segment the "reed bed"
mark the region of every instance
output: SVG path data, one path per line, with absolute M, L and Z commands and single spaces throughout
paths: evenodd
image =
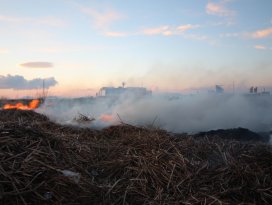
M 199 137 L 184 134 L 177 136 L 158 129 L 150 129 L 123 124 L 100 130 L 63 126 L 50 121 L 47 117 L 32 111 L 14 110 L 1 110 L 0 118 L 0 203 L 9 205 L 14 204 L 204 204 L 272 204 L 272 156 L 271 145 L 254 141 L 239 141 L 233 137 L 229 139 L 225 137 L 204 135 Z

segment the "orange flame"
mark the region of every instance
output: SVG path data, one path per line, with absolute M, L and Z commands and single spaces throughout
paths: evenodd
M 102 114 L 99 118 L 100 120 L 105 122 L 109 122 L 113 121 L 113 116 L 109 114 Z
M 14 105 L 10 104 L 6 104 L 1 108 L 6 109 L 13 109 L 28 110 L 36 109 L 39 105 L 40 101 L 37 99 L 33 100 L 28 104 L 30 105 L 24 105 L 24 104 L 20 102 Z

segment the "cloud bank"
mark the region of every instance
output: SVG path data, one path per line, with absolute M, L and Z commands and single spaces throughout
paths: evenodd
M 55 79 L 54 77 L 47 78 L 41 79 L 43 78 L 35 78 L 31 80 L 28 80 L 23 77 L 24 76 L 17 75 L 11 76 L 13 75 L 1 76 L 0 74 L 0 89 L 5 89 L 24 90 L 28 90 L 42 88 L 48 88 L 54 86 L 58 83 Z

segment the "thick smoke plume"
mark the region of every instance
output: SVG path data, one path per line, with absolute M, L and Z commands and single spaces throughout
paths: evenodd
M 48 88 L 56 85 L 57 83 L 57 82 L 54 77 L 47 78 L 41 79 L 43 78 L 37 78 L 30 80 L 25 79 L 23 76 L 17 75 L 11 76 L 13 75 L 1 76 L 0 74 L 0 89 L 7 89 L 22 90 L 26 90 L 42 88 L 44 85 L 44 88 Z
M 96 98 L 72 100 L 62 99 L 52 101 L 48 100 L 40 110 L 41 111 L 60 123 L 73 123 L 72 119 L 80 113 L 97 119 L 89 126 L 102 127 L 111 124 L 115 124 L 122 120 L 123 122 L 135 125 L 151 125 L 174 132 L 194 132 L 205 131 L 213 129 L 224 129 L 242 127 L 260 132 L 272 130 L 272 96 L 257 96 L 210 94 L 200 95 L 188 95 L 175 98 L 169 98 L 169 96 L 159 95 L 152 96 L 139 99 L 134 98 L 122 97 L 116 100 Z M 109 122 L 103 122 L 103 116 L 111 115 L 114 118 Z

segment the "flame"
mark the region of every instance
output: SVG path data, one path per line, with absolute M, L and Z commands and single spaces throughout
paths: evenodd
M 34 109 L 38 108 L 40 101 L 37 99 L 33 99 L 35 100 L 32 100 L 29 104 L 30 109 Z
M 105 122 L 109 122 L 113 121 L 113 116 L 109 114 L 103 114 L 98 118 L 102 121 Z
M 29 104 L 30 105 L 24 105 L 24 104 L 20 102 L 15 104 L 16 105 L 10 104 L 6 104 L 1 108 L 4 109 L 13 109 L 28 110 L 36 109 L 39 105 L 40 101 L 37 99 L 32 100 Z

